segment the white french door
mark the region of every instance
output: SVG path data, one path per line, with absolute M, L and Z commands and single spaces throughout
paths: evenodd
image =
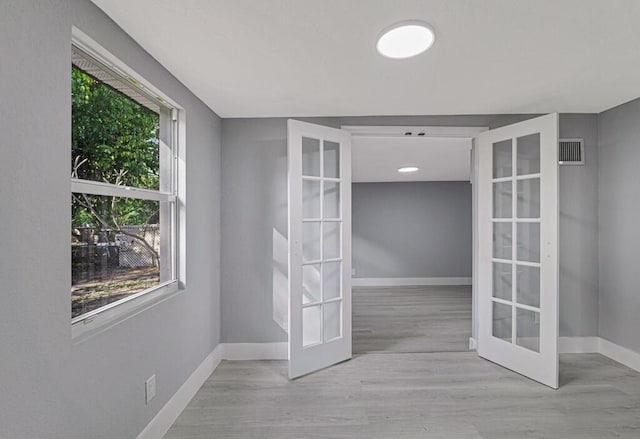
M 289 378 L 295 378 L 351 358 L 352 354 L 351 313 L 351 137 L 347 131 L 292 120 L 288 120 L 288 195 L 289 211 L 288 222 L 289 250 Z
M 482 133 L 478 136 L 478 311 L 479 315 L 478 352 L 480 356 L 553 388 L 558 388 L 558 115 L 550 114 Z

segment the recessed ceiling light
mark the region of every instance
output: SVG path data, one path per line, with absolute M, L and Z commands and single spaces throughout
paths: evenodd
M 416 56 L 428 50 L 433 44 L 435 40 L 435 35 L 433 29 L 427 24 L 420 21 L 413 20 L 397 23 L 383 30 L 378 39 L 376 46 L 379 53 L 386 57 L 396 59 L 402 59 Z
M 408 173 L 415 172 L 419 170 L 419 168 L 415 166 L 405 166 L 407 167 L 402 167 L 398 168 L 398 172 L 403 173 Z

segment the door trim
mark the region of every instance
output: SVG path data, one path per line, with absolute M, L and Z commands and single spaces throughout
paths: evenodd
M 477 250 L 478 246 L 477 219 L 477 180 L 478 158 L 476 153 L 477 143 L 477 137 L 480 133 L 488 131 L 491 127 L 485 126 L 467 126 L 405 125 L 382 126 L 378 125 L 341 125 L 341 129 L 351 132 L 352 136 L 375 137 L 405 137 L 405 133 L 410 132 L 414 135 L 424 132 L 424 137 L 441 138 L 459 138 L 468 139 L 472 142 L 471 153 L 471 173 L 470 182 L 472 186 L 472 276 L 471 280 L 472 290 L 472 338 L 478 339 L 478 317 L 477 276 L 478 270 L 477 263 L 478 259 Z M 358 282 L 358 278 L 354 278 L 354 282 Z
M 392 125 L 388 126 L 364 125 L 342 125 L 341 129 L 350 132 L 353 136 L 362 137 L 398 137 L 417 136 L 429 138 L 451 138 L 472 139 L 480 133 L 488 130 L 488 127 L 463 126 L 426 126 Z

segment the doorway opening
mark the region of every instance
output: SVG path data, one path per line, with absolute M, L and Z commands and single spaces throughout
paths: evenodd
M 467 351 L 474 346 L 474 312 L 472 292 L 473 262 L 473 138 L 486 127 L 343 126 L 352 136 L 352 241 L 353 353 L 414 353 Z
M 553 113 L 493 129 L 467 128 L 467 135 L 446 133 L 466 128 L 432 127 L 418 133 L 418 137 L 457 138 L 474 139 L 471 144 L 469 178 L 472 186 L 472 337 L 468 347 L 478 349 L 478 355 L 553 388 L 558 387 L 558 115 Z M 288 123 L 289 315 L 289 377 L 294 378 L 352 358 L 352 202 L 352 139 L 363 131 L 339 129 L 289 119 Z M 383 138 L 398 127 L 379 127 Z M 419 171 L 418 167 L 403 163 L 400 167 Z M 406 131 L 399 138 L 411 137 L 413 133 Z

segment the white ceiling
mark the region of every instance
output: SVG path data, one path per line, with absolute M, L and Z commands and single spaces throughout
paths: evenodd
M 470 181 L 470 161 L 471 139 L 451 138 L 405 137 L 366 137 L 352 136 L 352 182 L 436 181 Z M 405 166 L 417 166 L 419 171 L 412 173 L 399 173 L 397 169 Z
M 566 112 L 598 112 L 640 96 L 640 0 L 387 0 L 92 0 L 221 117 L 527 113 Z M 430 23 L 436 31 L 436 42 L 430 51 L 410 60 L 391 60 L 376 54 L 374 46 L 377 33 L 396 21 L 416 18 Z

